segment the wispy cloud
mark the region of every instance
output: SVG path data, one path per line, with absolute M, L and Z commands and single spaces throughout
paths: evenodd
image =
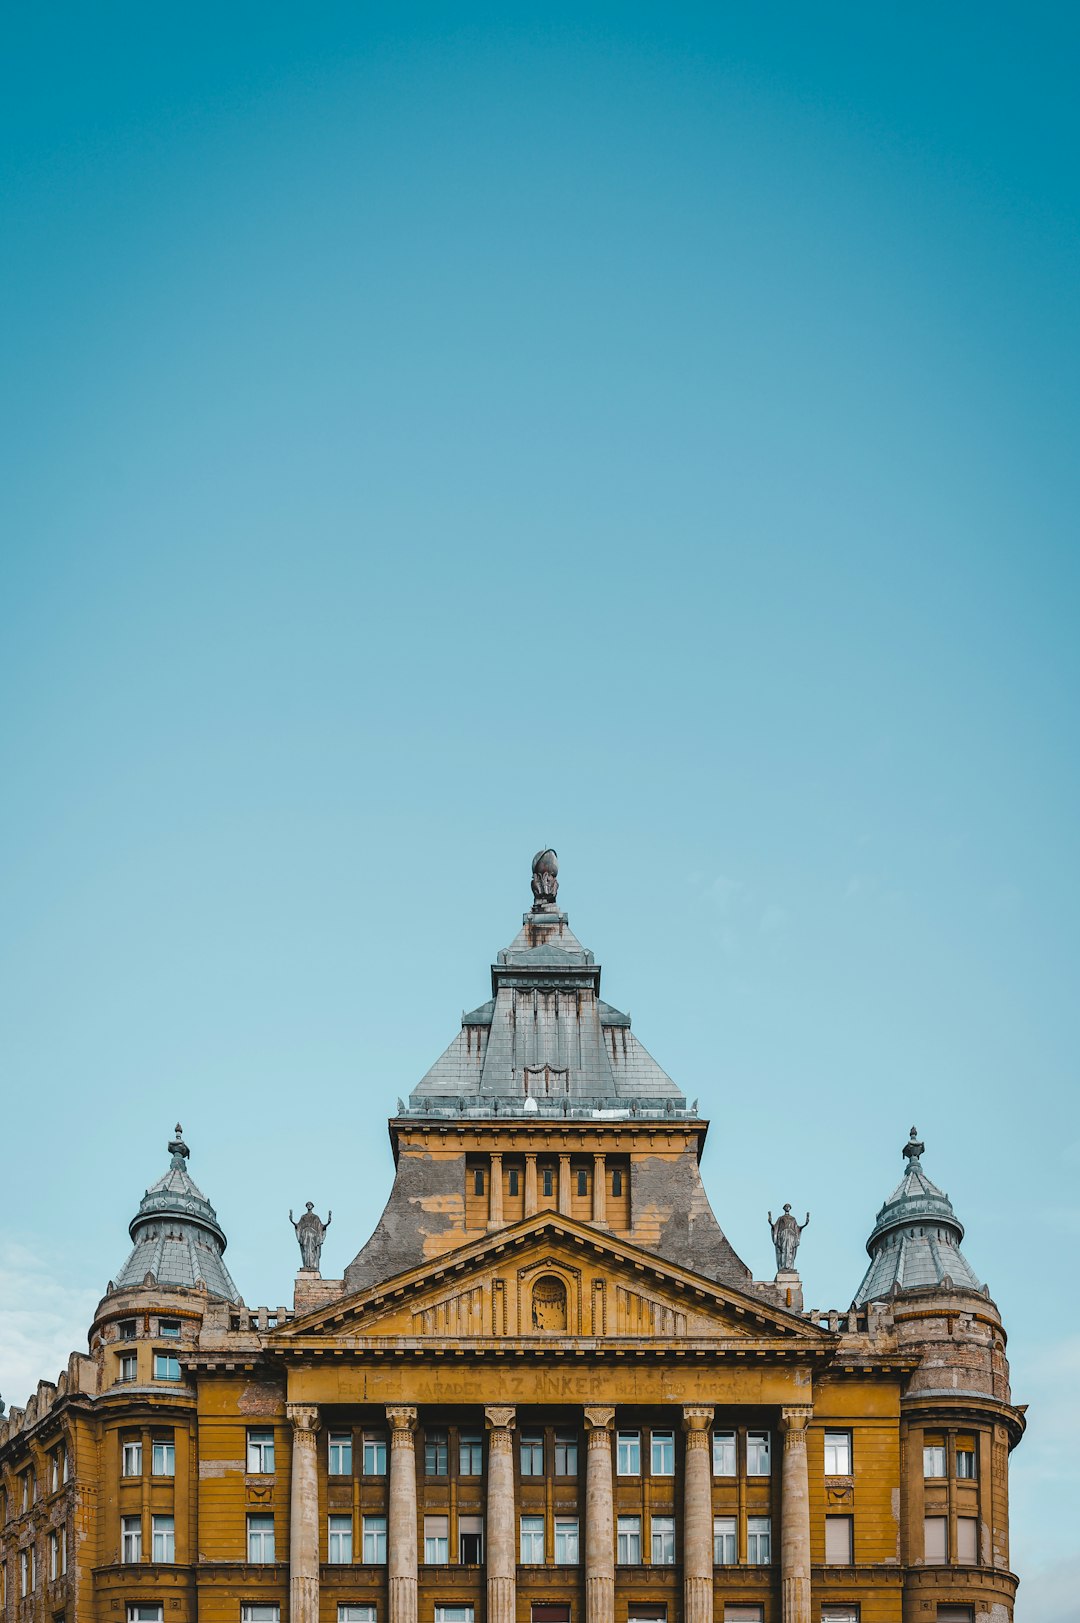
M 86 1334 L 100 1293 L 90 1289 L 75 1289 L 57 1281 L 47 1258 L 15 1242 L 0 1243 L 0 1389 L 6 1404 L 23 1406 L 41 1378 L 53 1381 L 66 1365 L 71 1350 L 86 1350 Z

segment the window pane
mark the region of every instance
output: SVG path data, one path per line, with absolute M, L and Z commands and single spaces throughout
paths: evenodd
M 715 1517 L 714 1522 L 714 1562 L 718 1565 L 734 1565 L 737 1561 L 737 1522 L 735 1517 Z
M 670 1565 L 675 1563 L 675 1541 L 674 1518 L 669 1516 L 660 1516 L 654 1515 L 651 1519 L 651 1559 L 653 1564 Z
M 152 1474 L 156 1476 L 168 1477 L 175 1476 L 175 1445 L 170 1439 L 155 1439 L 152 1443 Z
M 624 1431 L 617 1434 L 617 1471 L 620 1476 L 640 1476 L 640 1432 Z
M 248 1515 L 248 1560 L 253 1563 L 262 1563 L 273 1562 L 275 1558 L 273 1516 L 265 1514 Z
M 433 1516 L 424 1517 L 424 1561 L 429 1564 L 445 1564 L 449 1562 L 448 1541 L 448 1532 L 449 1522 L 446 1516 Z
M 522 1476 L 542 1476 L 544 1468 L 543 1456 L 544 1447 L 542 1434 L 523 1434 L 520 1443 L 520 1468 Z
M 376 1623 L 376 1608 L 372 1605 L 355 1605 L 347 1604 L 338 1606 L 338 1623 Z
M 957 1521 L 957 1561 L 964 1563 L 976 1563 L 978 1558 L 977 1545 L 977 1519 L 969 1517 L 959 1517 Z
M 425 1432 L 425 1473 L 429 1476 L 444 1476 L 448 1474 L 448 1433 L 443 1429 L 433 1430 Z
M 352 1563 L 352 1516 L 339 1514 L 328 1517 L 328 1562 L 334 1564 Z
M 944 1435 L 927 1433 L 924 1436 L 923 1460 L 924 1464 L 924 1478 L 937 1478 L 946 1476 L 946 1452 Z
M 242 1623 L 279 1623 L 280 1615 L 280 1607 L 274 1603 L 244 1604 L 241 1609 L 241 1617 Z
M 152 1519 L 152 1558 L 154 1562 L 173 1562 L 175 1558 L 175 1543 L 174 1520 L 172 1516 L 154 1515 Z
M 924 1559 L 929 1564 L 944 1564 L 947 1559 L 947 1519 L 943 1517 L 925 1517 L 924 1522 Z
M 131 1442 L 123 1444 L 122 1455 L 122 1476 L 127 1477 L 136 1477 L 142 1475 L 142 1449 L 141 1442 Z
M 458 1560 L 461 1565 L 480 1565 L 483 1561 L 483 1518 L 478 1516 L 460 1516 L 458 1524 L 459 1548 Z
M 386 1517 L 382 1515 L 365 1515 L 362 1520 L 363 1554 L 362 1558 L 365 1563 L 378 1564 L 386 1564 Z
M 248 1434 L 247 1457 L 247 1471 L 251 1474 L 269 1474 L 274 1472 L 274 1435 L 272 1430 L 250 1430 Z
M 328 1438 L 328 1471 L 330 1475 L 352 1475 L 352 1436 L 350 1432 L 331 1432 Z
M 770 1474 L 770 1434 L 766 1432 L 750 1431 L 747 1437 L 747 1474 L 766 1476 Z
M 822 1607 L 821 1616 L 822 1623 L 859 1623 L 859 1608 L 855 1606 L 843 1605 L 833 1606 L 827 1605 Z
M 747 1559 L 749 1564 L 766 1565 L 771 1563 L 771 1525 L 769 1517 L 749 1517 L 747 1522 L 748 1536 L 748 1550 Z
M 578 1472 L 578 1440 L 576 1434 L 557 1434 L 555 1442 L 555 1474 L 559 1476 L 576 1476 Z
M 173 1354 L 155 1353 L 154 1358 L 154 1378 L 175 1381 L 180 1380 L 180 1368 L 178 1358 Z
M 172 1339 L 180 1337 L 181 1331 L 181 1325 L 179 1320 L 159 1320 L 158 1331 L 160 1336 Z
M 557 1564 L 576 1564 L 578 1560 L 578 1519 L 556 1518 L 555 1525 L 555 1560 Z
M 127 1608 L 127 1615 L 128 1623 L 163 1623 L 163 1605 L 132 1605 Z
M 713 1471 L 715 1476 L 736 1476 L 736 1439 L 734 1431 L 725 1430 L 713 1433 Z
M 473 1623 L 474 1610 L 472 1606 L 466 1605 L 436 1605 L 435 1610 L 435 1623 Z
M 636 1515 L 619 1515 L 617 1527 L 617 1560 L 619 1565 L 637 1565 L 641 1563 L 641 1528 L 640 1517 Z
M 675 1464 L 674 1459 L 675 1448 L 673 1432 L 664 1432 L 654 1431 L 651 1435 L 651 1473 L 655 1476 L 659 1475 L 668 1476 L 674 1475 Z
M 976 1475 L 976 1463 L 975 1438 L 969 1435 L 964 1435 L 956 1437 L 956 1476 L 961 1479 L 973 1480 Z
M 520 1520 L 520 1559 L 523 1564 L 542 1564 L 544 1560 L 544 1520 L 542 1516 L 522 1516 Z
M 722 1623 L 762 1623 L 763 1613 L 762 1607 L 757 1605 L 739 1605 L 725 1604 Z
M 459 1475 L 478 1476 L 482 1474 L 483 1466 L 483 1450 L 482 1439 L 480 1433 L 462 1432 L 459 1436 Z
M 365 1432 L 363 1439 L 363 1475 L 383 1476 L 387 1475 L 387 1442 L 384 1434 Z
M 851 1475 L 851 1438 L 849 1432 L 826 1432 L 824 1440 L 824 1475 Z
M 825 1519 L 825 1540 L 826 1560 L 827 1564 L 851 1565 L 852 1561 L 852 1518 L 845 1516 L 837 1516 L 827 1515 Z

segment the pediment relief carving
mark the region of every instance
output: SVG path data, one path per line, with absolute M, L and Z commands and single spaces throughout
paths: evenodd
M 663 1263 L 632 1245 L 570 1220 L 548 1217 L 496 1233 L 346 1302 L 336 1303 L 286 1327 L 275 1338 L 279 1343 L 325 1339 L 359 1348 L 369 1339 L 406 1338 L 443 1340 L 506 1337 L 529 1339 L 555 1337 L 663 1340 L 696 1339 L 748 1342 L 828 1343 L 835 1339 L 810 1324 L 732 1289 Z

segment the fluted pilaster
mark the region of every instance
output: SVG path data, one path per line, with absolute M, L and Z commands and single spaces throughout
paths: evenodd
M 414 1432 L 417 1420 L 416 1407 L 397 1406 L 386 1409 L 390 1430 L 388 1552 L 389 1623 L 416 1623 L 418 1586 L 416 1461 Z
M 612 1456 L 612 1429 L 615 1412 L 613 1408 L 590 1406 L 583 1410 L 588 1439 L 586 1469 L 586 1520 L 585 1537 L 586 1623 L 614 1623 L 615 1560 Z
M 810 1594 L 810 1528 L 806 1433 L 812 1412 L 809 1406 L 784 1407 L 781 1412 L 783 1447 L 781 1510 L 782 1521 L 781 1544 L 781 1569 L 782 1623 L 811 1623 Z
M 683 1408 L 683 1425 L 686 1436 L 684 1471 L 683 1552 L 684 1595 L 683 1623 L 713 1623 L 713 1564 L 711 1440 L 710 1429 L 714 1414 L 712 1406 L 688 1406 Z
M 319 1599 L 318 1451 L 317 1444 L 319 1412 L 316 1406 L 289 1403 L 286 1409 L 293 1428 L 290 1497 L 290 1623 L 318 1623 Z
M 516 1525 L 513 1448 L 514 1407 L 490 1406 L 485 1408 L 488 1436 L 486 1539 L 487 1603 L 487 1623 L 513 1623 L 516 1615 Z

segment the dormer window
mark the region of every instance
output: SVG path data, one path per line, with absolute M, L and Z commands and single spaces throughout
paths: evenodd
M 181 1321 L 176 1319 L 160 1319 L 158 1326 L 158 1332 L 161 1337 L 173 1339 L 178 1339 L 181 1334 Z
M 137 1320 L 133 1318 L 118 1321 L 117 1329 L 118 1340 L 132 1340 L 137 1338 Z

